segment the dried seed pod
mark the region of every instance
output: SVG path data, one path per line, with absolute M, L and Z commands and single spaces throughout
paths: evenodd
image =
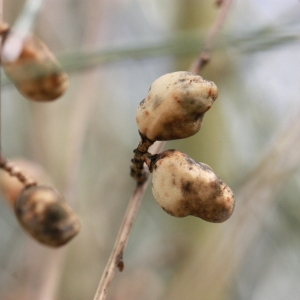
M 180 72 L 169 73 L 158 78 L 151 86 L 147 96 L 139 105 L 137 111 L 136 120 L 140 133 L 148 139 L 152 141 L 161 140 L 171 140 L 185 138 L 193 135 L 198 132 L 202 124 L 203 117 L 206 111 L 209 110 L 218 95 L 218 91 L 217 87 L 213 82 L 204 80 L 202 77 L 189 72 L 179 71 Z
M 234 209 L 235 202 L 233 193 L 229 187 L 216 175 L 208 165 L 196 162 L 187 155 L 177 150 L 168 150 L 156 155 L 153 165 L 152 191 L 156 200 L 163 209 L 171 215 L 178 217 L 184 217 L 190 215 L 198 217 L 210 222 L 222 222 L 228 219 L 231 215 Z
M 12 61 L 8 60 L 3 57 L 2 61 L 2 65 L 5 72 L 11 79 L 21 94 L 23 94 L 27 99 L 38 101 L 51 101 L 56 99 L 61 96 L 66 90 L 68 86 L 68 77 L 66 73 L 62 71 L 61 67 L 54 55 L 49 49 L 46 44 L 34 35 L 29 35 L 24 41 L 22 51 L 16 59 Z M 18 39 L 15 33 L 9 31 L 4 36 L 4 47 L 11 37 Z
M 78 218 L 57 191 L 50 187 L 44 186 L 32 186 L 23 190 L 15 206 L 15 212 L 18 219 L 21 224 L 28 233 L 38 241 L 49 246 L 56 247 L 64 245 L 78 233 L 80 229 L 80 222 Z

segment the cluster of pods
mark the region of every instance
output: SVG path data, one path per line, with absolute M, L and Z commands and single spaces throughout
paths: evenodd
M 7 161 L 1 154 L 0 166 L 4 171 L 1 176 L 1 187 L 4 194 L 13 208 L 19 222 L 26 231 L 36 240 L 45 245 L 56 247 L 64 245 L 76 235 L 80 229 L 80 223 L 79 219 L 60 194 L 51 185 L 42 185 L 35 182 L 13 163 Z M 11 80 L 21 94 L 25 97 L 30 100 L 41 102 L 46 102 L 54 100 L 60 97 L 66 90 L 68 86 L 68 76 L 62 69 L 56 58 L 44 42 L 34 35 L 28 35 L 25 37 L 20 37 L 7 23 L 0 23 L 0 32 L 2 39 L 3 48 L 1 60 L 1 64 L 6 74 Z M 17 56 L 11 59 L 10 52 L 16 50 L 15 45 L 21 48 Z M 27 169 L 32 170 L 32 165 L 26 165 Z
M 152 192 L 159 205 L 168 213 L 176 217 L 195 216 L 210 222 L 223 222 L 230 217 L 234 209 L 235 202 L 233 192 L 213 171 L 208 165 L 196 162 L 186 154 L 176 150 L 167 150 L 159 154 L 151 155 L 147 149 L 156 141 L 165 141 L 186 138 L 195 134 L 200 130 L 204 114 L 208 111 L 218 96 L 217 86 L 212 82 L 192 73 L 181 71 L 167 74 L 154 81 L 146 97 L 138 106 L 136 120 L 142 141 L 135 151 L 138 158 L 133 159 L 133 163 L 139 166 L 132 168 L 132 174 L 136 178 L 141 175 L 139 171 L 145 162 L 152 173 Z M 13 207 L 17 218 L 24 229 L 38 241 L 46 245 L 56 247 L 63 245 L 75 236 L 80 230 L 80 222 L 78 218 L 60 194 L 52 186 L 38 184 L 34 181 L 27 178 L 20 170 L 1 156 L 0 167 L 6 171 L 7 180 L 2 180 L 2 188 L 6 193 Z M 15 85 L 21 94 L 30 100 L 42 102 L 56 100 L 66 91 L 68 84 L 68 78 L 51 51 L 40 39 L 33 35 L 29 35 L 23 40 L 20 53 L 13 59 L 2 54 L 1 64 L 5 72 Z M 6 24 L 1 23 L 0 30 L 4 49 L 10 43 L 19 36 Z
M 202 77 L 189 72 L 180 71 L 163 75 L 153 82 L 146 97 L 138 106 L 136 117 L 137 124 L 142 141 L 135 152 L 140 154 L 152 173 L 152 188 L 153 196 L 161 207 L 172 216 L 183 217 L 190 215 L 198 217 L 210 222 L 223 222 L 230 217 L 234 209 L 235 201 L 233 192 L 213 171 L 208 165 L 195 161 L 186 154 L 176 150 L 167 150 L 161 153 L 152 155 L 146 151 L 149 149 L 143 149 L 143 145 L 150 145 L 157 141 L 166 141 L 186 138 L 195 134 L 200 130 L 205 112 L 209 110 L 218 96 L 217 86 L 213 82 L 204 80 Z

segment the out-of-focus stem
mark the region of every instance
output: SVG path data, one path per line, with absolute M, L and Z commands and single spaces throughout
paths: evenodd
M 2 55 L 2 60 L 6 62 L 11 62 L 16 60 L 19 56 L 23 48 L 23 45 L 26 38 L 32 31 L 36 22 L 36 20 L 42 8 L 44 0 L 27 0 L 25 4 L 22 12 L 12 28 L 13 34 L 9 35 L 3 47 Z
M 211 59 L 211 56 L 213 51 L 219 34 L 228 14 L 230 8 L 233 1 L 234 0 L 222 0 L 220 4 L 220 8 L 219 12 L 206 37 L 204 44 L 205 45 L 203 50 L 200 54 L 197 59 L 192 65 L 189 70 L 191 72 L 197 74 L 199 74 L 202 69 L 208 64 Z
M 24 187 L 28 187 L 32 186 L 37 185 L 37 182 L 29 176 L 27 174 L 23 173 L 21 169 L 8 161 L 3 155 L 0 151 L 0 168 L 7 172 L 8 173 L 12 176 L 17 178 L 24 186 Z

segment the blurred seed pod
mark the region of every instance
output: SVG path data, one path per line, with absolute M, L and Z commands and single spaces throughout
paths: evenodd
M 0 35 L 7 35 L 5 34 L 9 31 L 10 27 L 9 24 L 4 22 L 0 22 Z
M 27 176 L 38 180 L 40 184 L 50 185 L 51 181 L 48 175 L 44 169 L 38 164 L 34 162 L 28 160 L 22 159 L 10 159 L 10 165 L 15 169 L 20 171 Z M 16 177 L 12 176 L 7 172 L 1 169 L 0 172 L 0 187 L 1 191 L 5 198 L 13 207 L 16 201 L 20 195 L 21 191 L 23 190 L 24 186 Z
M 64 245 L 75 236 L 77 235 L 80 229 L 81 225 L 78 218 L 59 193 L 51 187 L 43 186 L 32 186 L 23 190 L 15 205 L 15 213 L 20 223 L 27 232 L 34 238 L 41 243 L 53 247 L 58 247 Z
M 226 221 L 230 217 L 233 212 L 235 204 L 234 194 L 231 190 L 213 171 L 208 165 L 194 161 L 188 155 L 176 150 L 167 150 L 154 157 L 153 166 L 152 189 L 154 197 L 160 206 L 168 213 L 173 216 L 180 217 L 184 217 L 190 215 L 195 216 L 207 221 L 217 223 Z
M 15 85 L 19 92 L 27 98 L 36 101 L 51 101 L 56 99 L 63 95 L 68 86 L 68 76 L 62 69 L 54 54 L 50 51 L 46 44 L 37 37 L 33 35 L 28 35 L 23 42 L 22 51 L 16 59 L 12 61 L 6 60 L 4 56 L 2 60 L 2 65 L 5 72 Z M 19 37 L 11 30 L 6 30 L 5 33 L 3 28 L 2 32 L 4 40 L 4 47 L 11 37 L 17 39 Z
M 136 120 L 138 128 L 142 136 L 145 136 L 148 140 L 153 141 L 159 140 L 162 141 L 186 138 L 193 135 L 198 132 L 201 127 L 204 114 L 212 106 L 218 95 L 218 91 L 217 87 L 213 82 L 204 80 L 202 77 L 186 71 L 180 71 L 163 75 L 153 82 L 145 99 L 139 104 L 136 115 Z

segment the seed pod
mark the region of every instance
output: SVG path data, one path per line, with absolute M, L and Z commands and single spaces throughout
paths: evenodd
M 227 220 L 231 215 L 234 209 L 235 202 L 233 193 L 229 187 L 216 175 L 208 165 L 196 162 L 187 155 L 177 150 L 168 150 L 157 155 L 153 163 L 152 191 L 155 198 L 159 205 L 168 213 L 173 216 L 180 217 L 184 217 L 190 215 L 198 217 L 210 222 L 218 223 Z
M 78 233 L 80 229 L 80 222 L 78 218 L 57 191 L 50 187 L 44 186 L 33 186 L 24 189 L 16 203 L 15 210 L 16 215 L 20 223 L 29 234 L 38 241 L 49 246 L 56 247 L 64 245 Z
M 9 24 L 4 22 L 0 21 L 0 35 L 4 35 L 8 32 L 10 28 Z
M 151 86 L 147 96 L 139 105 L 137 111 L 136 120 L 140 133 L 153 142 L 157 140 L 164 141 L 185 138 L 193 135 L 198 132 L 201 127 L 203 117 L 206 111 L 209 110 L 218 95 L 218 91 L 217 87 L 213 82 L 204 80 L 202 77 L 189 72 L 179 71 L 180 72 L 169 73 L 158 78 Z
M 22 50 L 18 57 L 12 61 L 2 58 L 2 65 L 4 70 L 7 75 L 13 82 L 21 94 L 30 100 L 39 101 L 49 101 L 54 100 L 61 96 L 66 90 L 68 86 L 68 77 L 66 73 L 62 71 L 61 67 L 56 58 L 46 45 L 46 44 L 34 35 L 29 35 L 24 41 Z M 4 48 L 7 41 L 12 37 L 18 39 L 13 32 L 10 31 L 4 35 Z

